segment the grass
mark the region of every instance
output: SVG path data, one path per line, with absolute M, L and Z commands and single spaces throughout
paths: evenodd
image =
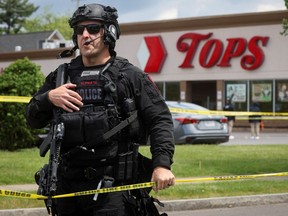
M 249 175 L 271 173 L 284 172 L 288 171 L 287 167 L 288 163 L 288 145 L 265 145 L 251 146 L 247 145 L 231 146 L 209 145 L 178 145 L 175 151 L 174 160 L 175 162 L 172 167 L 173 172 L 177 178 L 190 177 L 207 177 L 216 176 L 239 175 Z M 186 184 L 179 184 L 166 190 L 160 191 L 155 195 L 152 191 L 152 195 L 162 200 L 194 198 L 201 198 L 229 196 L 275 193 L 279 193 L 288 192 L 288 183 L 287 178 L 281 177 L 277 179 L 260 178 L 251 180 L 227 181 L 220 181 Z M 142 153 L 149 157 L 150 155 L 148 147 L 140 149 Z
M 4 151 L 0 151 L 0 173 L 1 171 L 0 185 L 19 184 L 34 183 L 34 175 L 37 170 L 45 164 L 48 160 L 48 153 L 45 158 L 39 156 L 39 151 L 36 147 L 32 149 L 27 149 L 21 150 L 14 152 Z
M 172 167 L 173 172 L 177 178 L 216 176 L 237 175 L 248 175 L 269 173 L 282 172 L 286 172 L 288 163 L 288 145 L 276 145 L 230 146 L 208 145 L 177 145 L 175 151 L 174 163 Z M 151 192 L 151 195 L 162 200 L 176 199 L 199 198 L 245 195 L 257 194 L 278 193 L 288 192 L 288 182 L 286 177 L 278 178 L 259 178 L 251 180 L 223 181 L 177 184 L 175 186 L 157 193 Z M 34 174 L 48 159 L 47 155 L 45 159 L 40 157 L 37 149 L 29 149 L 15 152 L 0 151 L 0 170 L 1 174 L 0 181 L 0 185 L 34 183 Z M 5 197 L 0 197 L 0 209 L 17 208 L 43 207 L 43 201 L 20 199 Z M 140 147 L 140 152 L 149 157 L 149 146 Z M 35 194 L 35 191 L 30 192 Z
M 192 146 L 186 145 L 177 146 L 175 153 L 173 169 L 177 177 L 205 176 L 226 175 L 236 175 L 251 174 L 266 173 L 281 172 L 287 169 L 288 160 L 287 156 L 288 150 L 288 145 L 271 145 L 247 146 L 241 145 L 237 146 L 201 145 Z
M 3 209 L 8 209 L 25 208 L 45 208 L 44 201 L 35 200 L 29 199 L 24 199 L 20 198 L 18 199 L 10 197 L 0 197 L 0 210 Z M 36 193 L 34 192 L 30 191 L 32 192 L 30 193 Z M 1 216 L 1 212 L 0 214 Z

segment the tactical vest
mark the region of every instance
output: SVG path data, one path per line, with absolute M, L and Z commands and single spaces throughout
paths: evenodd
M 124 136 L 127 142 L 129 137 L 134 136 L 139 129 L 138 125 L 139 121 L 133 121 L 129 128 L 125 126 L 119 127 L 119 124 L 129 118 L 136 109 L 134 100 L 129 89 L 129 84 L 125 73 L 119 73 L 119 68 L 128 63 L 122 59 L 115 59 L 112 63 L 108 63 L 104 68 L 79 71 L 69 71 L 70 82 L 77 84 L 76 90 L 82 98 L 84 106 L 77 112 L 61 114 L 61 120 L 64 124 L 65 128 L 64 139 L 61 147 L 62 152 L 68 152 L 68 158 L 72 157 L 69 166 L 86 166 L 91 164 L 100 166 L 114 163 L 118 155 L 129 152 L 130 146 L 125 147 L 121 146 L 122 150 L 118 148 Z M 111 136 L 112 131 L 113 135 Z

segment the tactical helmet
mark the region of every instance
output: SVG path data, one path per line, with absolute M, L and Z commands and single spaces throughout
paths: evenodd
M 110 49 L 114 50 L 116 40 L 119 39 L 120 33 L 120 28 L 117 19 L 118 18 L 117 9 L 113 7 L 103 5 L 94 3 L 95 4 L 89 4 L 81 6 L 76 10 L 71 18 L 70 17 L 69 24 L 71 28 L 73 28 L 80 22 L 82 21 L 93 20 L 101 21 L 104 25 L 104 43 L 108 45 Z M 77 36 L 74 31 L 73 37 L 73 41 L 77 46 Z

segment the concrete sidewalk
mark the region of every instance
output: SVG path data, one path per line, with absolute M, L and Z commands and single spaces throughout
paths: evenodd
M 0 186 L 0 189 L 6 190 L 19 191 L 37 191 L 38 187 L 38 185 L 36 184 L 18 184 L 20 185 L 16 184 L 18 185 L 6 185 Z

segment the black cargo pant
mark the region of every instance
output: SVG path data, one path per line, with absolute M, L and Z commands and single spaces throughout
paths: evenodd
M 78 196 L 66 198 L 56 199 L 57 216 L 78 216 L 82 215 L 89 216 L 130 216 L 129 210 L 125 205 L 125 196 L 127 196 L 128 191 L 121 191 L 117 192 L 98 194 L 97 201 L 93 201 L 94 195 L 88 195 Z M 91 190 L 95 190 L 100 180 L 80 181 L 73 181 L 69 180 L 65 181 L 63 179 L 58 183 L 57 194 L 64 194 L 77 192 Z

